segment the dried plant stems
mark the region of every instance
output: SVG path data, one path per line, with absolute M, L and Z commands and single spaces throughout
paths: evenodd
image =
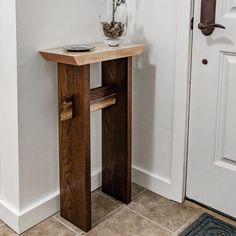
M 113 23 L 115 20 L 115 13 L 117 9 L 116 4 L 116 0 L 113 0 L 113 6 L 112 19 Z
M 117 10 L 118 6 L 122 5 L 120 4 L 125 4 L 126 2 L 126 0 L 112 0 L 113 2 L 112 1 L 113 7 L 112 20 L 114 23 L 115 19 L 115 14 Z

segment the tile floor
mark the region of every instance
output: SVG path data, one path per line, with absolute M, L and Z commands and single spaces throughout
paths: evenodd
M 132 203 L 125 205 L 106 195 L 99 190 L 92 193 L 92 219 L 93 229 L 87 234 L 60 217 L 59 213 L 51 217 L 22 234 L 24 236 L 77 236 L 81 235 L 94 236 L 162 236 L 177 235 L 182 231 L 204 212 L 209 213 L 236 226 L 236 222 L 215 213 L 188 201 L 185 201 L 184 204 L 179 204 L 166 199 L 143 188 L 133 183 L 132 188 Z M 0 221 L 0 236 L 17 236 L 7 225 Z

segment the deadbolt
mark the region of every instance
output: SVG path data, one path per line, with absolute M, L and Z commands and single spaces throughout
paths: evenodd
M 202 62 L 205 66 L 206 65 L 208 64 L 208 60 L 207 59 L 203 59 Z

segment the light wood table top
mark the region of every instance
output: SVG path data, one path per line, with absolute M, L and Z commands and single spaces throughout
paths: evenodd
M 64 47 L 45 50 L 41 50 L 40 53 L 46 60 L 55 62 L 60 63 L 80 66 L 94 63 L 128 57 L 139 55 L 144 51 L 144 47 L 146 47 L 142 44 L 125 44 L 121 46 L 115 47 L 114 48 L 108 47 L 103 43 L 95 43 L 95 49 L 94 49 L 89 52 L 68 52 L 62 48 Z

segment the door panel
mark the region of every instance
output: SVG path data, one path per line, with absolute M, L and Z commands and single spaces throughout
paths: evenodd
M 236 0 L 224 0 L 226 1 L 222 1 L 223 17 L 227 17 L 231 18 L 232 17 L 236 17 Z
M 217 116 L 216 139 L 216 161 L 221 161 L 225 162 L 226 161 L 230 163 L 234 166 L 236 166 L 236 124 L 235 126 L 236 118 L 236 98 L 235 94 L 236 90 L 236 54 L 221 52 L 220 59 L 220 66 L 221 68 L 219 76 L 219 83 L 217 111 Z
M 236 217 L 236 29 L 236 0 L 217 0 L 216 9 L 216 23 L 224 25 L 226 29 L 220 29 L 216 28 L 210 36 L 206 36 L 197 28 L 200 21 L 201 7 L 201 0 L 195 0 L 195 7 L 193 39 L 193 48 L 192 69 L 191 90 L 189 134 L 188 166 L 187 183 L 187 197 L 202 203 L 234 217 Z M 203 59 L 207 59 L 208 63 L 203 64 Z

